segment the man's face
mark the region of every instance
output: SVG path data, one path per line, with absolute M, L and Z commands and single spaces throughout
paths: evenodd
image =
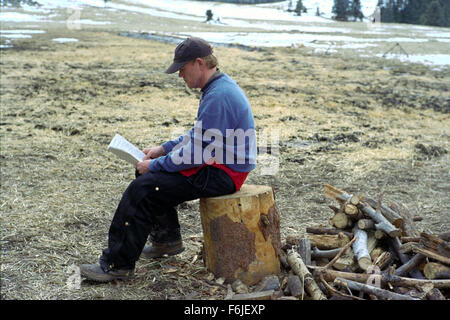
M 187 62 L 179 71 L 179 77 L 182 77 L 189 88 L 199 88 L 200 86 L 201 76 L 201 72 L 199 64 L 197 60 L 192 60 L 194 61 Z

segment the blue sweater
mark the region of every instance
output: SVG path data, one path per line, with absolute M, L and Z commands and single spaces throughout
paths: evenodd
M 214 77 L 203 87 L 196 121 L 194 127 L 186 134 L 174 140 L 166 142 L 162 145 L 168 154 L 156 159 L 152 159 L 149 166 L 150 171 L 154 172 L 158 171 L 177 172 L 199 166 L 213 160 L 217 163 L 224 164 L 233 170 L 241 172 L 249 172 L 255 168 L 257 148 L 255 124 L 250 104 L 244 93 L 233 79 L 221 72 L 218 76 Z

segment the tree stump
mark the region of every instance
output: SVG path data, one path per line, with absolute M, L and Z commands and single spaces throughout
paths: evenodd
M 224 277 L 227 283 L 231 283 L 239 279 L 247 285 L 252 285 L 257 283 L 266 276 L 272 274 L 280 274 L 280 261 L 279 256 L 281 252 L 280 223 L 280 215 L 275 203 L 273 190 L 270 186 L 248 185 L 244 184 L 239 191 L 233 194 L 218 197 L 200 198 L 200 210 L 204 239 L 204 251 L 203 258 L 207 269 L 217 277 Z

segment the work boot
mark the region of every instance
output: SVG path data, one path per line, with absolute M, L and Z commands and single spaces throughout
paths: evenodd
M 134 269 L 128 270 L 110 270 L 106 272 L 97 264 L 84 264 L 80 266 L 80 275 L 90 280 L 101 282 L 107 282 L 115 280 L 126 280 L 130 278 L 134 275 Z
M 170 256 L 178 254 L 184 251 L 185 248 L 183 247 L 182 240 L 178 240 L 178 241 L 163 243 L 158 243 L 152 242 L 152 245 L 148 246 L 145 246 L 142 252 L 142 256 L 149 258 L 157 258 L 162 257 L 166 255 Z

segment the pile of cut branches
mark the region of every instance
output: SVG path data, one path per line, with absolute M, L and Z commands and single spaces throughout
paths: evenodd
M 414 223 L 418 218 L 414 218 L 404 206 L 395 204 L 386 205 L 382 204 L 382 194 L 377 200 L 359 195 L 353 195 L 330 185 L 326 185 L 324 192 L 327 197 L 337 201 L 338 206 L 330 205 L 333 215 L 329 221 L 331 228 L 322 226 L 306 228 L 306 237 L 288 236 L 280 258 L 282 264 L 292 277 L 299 277 L 304 288 L 304 298 L 317 300 L 337 299 L 424 300 L 444 300 L 450 297 L 450 232 L 437 235 L 418 231 Z

